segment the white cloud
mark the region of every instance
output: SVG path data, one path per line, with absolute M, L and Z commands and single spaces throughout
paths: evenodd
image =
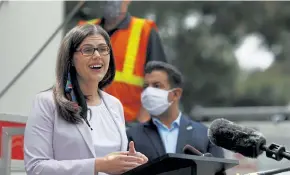
M 246 36 L 239 47 L 235 50 L 235 55 L 238 61 L 240 67 L 245 70 L 260 69 L 264 70 L 270 67 L 274 60 L 274 54 L 267 48 L 263 45 L 262 46 L 263 40 L 263 39 L 257 35 L 253 34 L 249 34 L 251 35 Z
M 187 29 L 192 29 L 196 27 L 199 23 L 201 19 L 201 15 L 199 13 L 195 12 L 192 12 L 190 13 L 185 17 L 184 22 L 184 27 Z

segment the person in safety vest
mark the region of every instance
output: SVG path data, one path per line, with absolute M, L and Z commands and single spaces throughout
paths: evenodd
M 140 98 L 143 88 L 144 68 L 147 62 L 154 60 L 166 62 L 166 58 L 157 29 L 156 24 L 152 21 L 147 19 L 143 19 L 132 16 L 128 13 L 129 0 L 114 1 L 104 1 L 102 5 L 103 15 L 101 19 L 94 19 L 87 21 L 80 21 L 78 25 L 83 25 L 88 23 L 102 26 L 110 35 L 116 67 L 116 75 L 113 83 L 106 88 L 105 91 L 119 99 L 123 105 L 124 109 L 125 119 L 127 123 L 134 122 L 135 121 L 144 122 L 150 119 L 150 115 L 142 107 Z

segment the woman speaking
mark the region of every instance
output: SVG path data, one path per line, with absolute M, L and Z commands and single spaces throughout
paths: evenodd
M 100 26 L 89 25 L 78 26 L 69 31 L 64 38 L 59 49 L 56 67 L 56 85 L 50 90 L 42 92 L 36 95 L 31 113 L 26 124 L 24 139 L 24 158 L 26 171 L 28 175 L 90 175 L 121 174 L 127 171 L 147 162 L 149 160 L 142 154 L 134 150 L 134 143 L 129 143 L 129 151 L 127 151 L 128 142 L 126 135 L 123 108 L 119 100 L 101 90 L 113 81 L 115 74 L 115 67 L 113 54 L 109 36 Z

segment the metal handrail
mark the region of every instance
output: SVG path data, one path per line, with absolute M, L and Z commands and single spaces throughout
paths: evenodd
M 2 130 L 1 150 L 1 156 L 0 163 L 1 175 L 2 175 L 2 172 L 4 173 L 3 175 L 10 175 L 11 171 L 11 164 L 12 146 L 12 136 L 20 135 L 24 135 L 24 132 L 25 128 L 23 127 L 3 127 Z
M 10 114 L 6 114 L 0 113 L 0 121 L 9 122 L 24 124 L 26 124 L 28 117 L 29 116 L 23 116 Z
M 36 60 L 43 51 L 47 46 L 54 38 L 63 27 L 71 20 L 74 16 L 83 6 L 85 2 L 86 1 L 80 1 L 68 15 L 66 19 L 64 21 L 55 31 L 48 39 L 43 45 L 30 60 L 19 72 L 8 84 L 8 85 L 4 87 L 4 88 L 0 93 L 0 100 L 4 95 L 13 85 Z
M 287 106 L 257 106 L 253 107 L 204 107 L 206 108 L 201 107 L 197 107 L 192 110 L 190 114 L 194 119 L 198 119 L 199 120 L 205 118 L 208 120 L 213 120 L 219 118 L 227 118 L 231 120 L 262 120 L 268 120 L 269 118 L 270 117 L 278 114 L 283 115 L 289 115 L 290 113 L 290 108 Z

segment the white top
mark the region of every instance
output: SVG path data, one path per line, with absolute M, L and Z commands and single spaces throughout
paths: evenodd
M 117 126 L 105 105 L 103 101 L 102 101 L 100 105 L 94 106 L 90 106 L 88 107 L 91 111 L 92 116 L 90 116 L 90 112 L 88 110 L 88 120 L 92 128 L 91 134 L 95 150 L 96 156 L 97 157 L 103 157 L 113 152 L 120 151 L 121 151 L 121 141 L 120 134 L 118 130 Z M 106 173 L 98 173 L 98 175 L 106 175 Z

